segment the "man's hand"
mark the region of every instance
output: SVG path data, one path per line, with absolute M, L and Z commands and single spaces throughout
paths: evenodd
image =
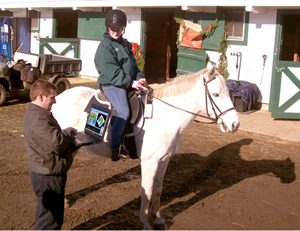
M 77 129 L 73 128 L 72 127 L 70 133 L 72 138 L 76 136 L 74 135 L 77 135 Z

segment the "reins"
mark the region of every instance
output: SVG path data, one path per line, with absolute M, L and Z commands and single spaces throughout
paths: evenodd
M 207 84 L 216 78 L 214 77 L 212 78 L 206 82 L 205 78 L 203 78 L 205 89 L 206 110 L 207 116 L 192 112 L 178 107 L 168 103 L 164 101 L 159 98 L 154 96 L 153 92 L 153 88 L 146 84 L 142 85 L 147 89 L 145 94 L 153 94 L 150 96 L 169 106 L 179 110 L 183 111 L 192 115 L 207 119 L 212 121 L 210 122 L 200 121 L 195 119 L 194 121 L 199 123 L 210 124 L 218 124 L 218 121 L 222 115 L 226 114 L 227 112 L 231 110 L 235 110 L 235 108 L 233 107 L 228 109 L 223 112 L 221 111 L 214 101 L 208 89 Z M 213 113 L 214 111 L 215 118 L 209 116 L 208 109 L 208 100 L 210 101 L 212 107 Z M 216 111 L 216 109 L 220 112 L 219 116 Z

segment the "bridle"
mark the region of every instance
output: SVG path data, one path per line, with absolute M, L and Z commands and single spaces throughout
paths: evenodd
M 147 87 L 147 94 L 152 94 L 151 97 L 152 97 L 162 102 L 167 105 L 177 109 L 196 116 L 210 120 L 212 121 L 208 122 L 196 120 L 195 119 L 196 122 L 208 124 L 222 124 L 223 122 L 221 117 L 228 112 L 236 109 L 233 107 L 228 109 L 222 112 L 216 104 L 211 95 L 211 94 L 208 89 L 208 88 L 207 84 L 216 79 L 215 75 L 214 77 L 207 81 L 203 77 L 203 82 L 205 89 L 205 96 L 206 112 L 207 116 L 196 113 L 191 112 L 181 108 L 177 107 L 162 100 L 154 96 L 153 93 L 153 89 L 149 86 L 147 84 L 143 85 L 146 89 Z M 213 117 L 209 116 L 208 109 L 208 102 L 210 102 L 215 117 Z
M 212 120 L 212 122 L 208 122 L 208 123 L 217 124 L 221 124 L 222 122 L 222 118 L 221 117 L 228 112 L 236 109 L 233 107 L 228 109 L 222 112 L 216 104 L 211 95 L 208 89 L 208 83 L 209 83 L 215 79 L 216 79 L 215 75 L 214 77 L 210 79 L 207 82 L 205 78 L 203 78 L 203 80 L 205 88 L 205 94 L 206 108 L 206 112 L 208 116 L 208 117 L 205 118 Z M 212 110 L 215 116 L 215 118 L 209 116 L 208 109 L 208 99 L 211 105 L 212 109 Z M 220 113 L 218 114 L 217 115 L 217 110 Z M 219 118 L 221 121 L 219 122 L 218 123 Z M 198 121 L 196 122 L 200 122 L 202 121 Z M 206 122 L 201 122 L 204 123 Z

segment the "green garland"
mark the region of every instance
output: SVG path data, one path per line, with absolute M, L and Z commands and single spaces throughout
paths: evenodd
M 203 29 L 200 33 L 205 36 L 208 37 L 209 37 L 214 34 L 215 30 L 218 28 L 219 24 L 219 20 L 217 17 L 214 22 L 209 25 L 211 26 L 207 25 L 206 24 L 206 28 Z
M 182 11 L 180 12 L 176 12 L 174 18 L 173 18 L 178 25 L 177 35 L 177 39 L 176 43 L 177 47 L 179 46 L 180 30 L 181 26 L 182 26 L 186 25 L 184 23 L 183 15 Z M 186 31 L 188 29 L 184 28 L 184 33 L 183 31 L 182 36 Z
M 224 35 L 220 37 L 220 40 L 218 44 L 221 47 L 217 50 L 220 54 L 221 53 L 219 57 L 219 62 L 218 67 L 217 69 L 220 74 L 226 79 L 228 79 L 229 76 L 227 59 L 226 52 L 229 45 L 229 43 L 227 39 L 227 34 L 228 34 L 227 30 L 227 26 L 225 23 L 224 30 Z
M 141 55 L 137 55 L 135 56 L 136 58 L 137 64 L 139 68 L 139 69 L 142 73 L 144 71 L 145 61 L 144 57 Z

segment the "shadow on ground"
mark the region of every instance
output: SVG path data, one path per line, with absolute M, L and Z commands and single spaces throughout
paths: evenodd
M 252 139 L 244 139 L 224 146 L 213 152 L 208 157 L 203 157 L 195 153 L 183 153 L 177 154 L 171 158 L 164 180 L 164 185 L 161 200 L 161 206 L 167 205 L 176 198 L 182 198 L 192 193 L 196 195 L 187 200 L 178 202 L 163 208 L 161 212 L 163 218 L 165 219 L 168 228 L 173 224 L 173 218 L 198 202 L 220 190 L 230 187 L 247 178 L 254 177 L 262 174 L 271 173 L 280 179 L 282 183 L 292 183 L 295 179 L 295 164 L 288 158 L 284 160 L 265 160 L 245 161 L 240 156 L 240 148 L 244 145 L 248 145 L 252 143 Z M 89 220 L 72 228 L 74 230 L 107 229 L 111 230 L 126 229 L 130 230 L 142 229 L 142 224 L 136 221 L 140 219 L 136 215 L 140 208 L 140 197 L 129 202 L 116 210 L 107 213 Z M 140 165 L 113 177 L 97 184 L 71 194 L 66 196 L 72 200 L 74 205 L 79 198 L 83 198 L 90 193 L 101 188 L 115 183 L 119 183 L 140 177 Z

